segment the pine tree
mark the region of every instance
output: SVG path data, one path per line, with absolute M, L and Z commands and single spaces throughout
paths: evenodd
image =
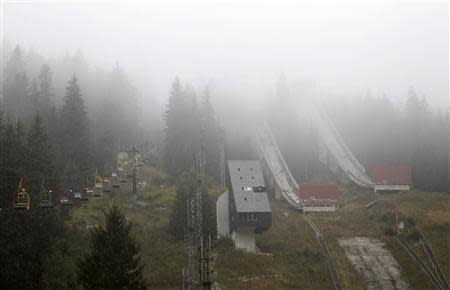
M 47 64 L 43 64 L 41 68 L 39 75 L 39 94 L 40 98 L 37 104 L 37 109 L 46 116 L 51 107 L 54 102 L 54 89 L 52 83 L 52 72 L 50 68 Z
M 203 133 L 203 144 L 205 153 L 206 165 L 206 172 L 208 175 L 213 177 L 218 181 L 220 177 L 220 143 L 223 139 L 222 132 L 217 120 L 210 98 L 210 94 L 208 88 L 204 92 L 202 105 L 201 110 L 201 120 Z
M 131 235 L 131 225 L 122 214 L 118 207 L 113 206 L 105 215 L 106 221 L 105 227 L 102 226 L 95 229 L 91 232 L 91 252 L 79 261 L 78 266 L 77 276 L 80 283 L 85 289 L 123 290 L 127 289 L 134 290 L 147 289 L 147 284 L 144 279 L 142 273 L 143 265 L 141 265 L 139 253 L 139 247 L 136 241 Z
M 31 106 L 37 111 L 42 111 L 38 108 L 40 107 L 40 102 L 41 96 L 38 87 L 38 85 L 35 79 L 34 78 L 31 82 L 31 84 L 29 90 L 29 96 L 28 98 Z
M 43 276 L 47 273 L 44 273 L 43 261 L 49 254 L 54 241 L 60 238 L 63 232 L 63 224 L 56 211 L 45 211 L 32 209 L 25 214 L 12 210 L 7 211 L 3 210 L 0 213 L 0 231 L 2 234 L 0 241 L 0 255 L 2 258 L 2 263 L 0 263 L 0 289 L 8 289 L 23 290 L 34 289 L 39 290 L 48 289 L 44 283 Z
M 26 122 L 30 104 L 26 102 L 28 98 L 28 80 L 25 71 L 22 49 L 17 45 L 5 67 L 4 106 L 2 109 L 11 119 L 15 119 L 19 118 Z
M 193 170 L 189 170 L 183 172 L 179 177 L 177 181 L 177 188 L 175 201 L 172 210 L 169 221 L 168 232 L 178 239 L 183 240 L 188 218 L 187 215 L 187 210 L 188 204 L 193 197 L 197 188 L 197 178 Z M 201 186 L 202 198 L 202 213 L 203 225 L 202 227 L 204 235 L 209 235 L 216 236 L 216 217 L 215 204 L 213 200 L 209 195 L 206 186 Z
M 61 114 L 61 129 L 60 133 L 61 137 L 61 152 L 66 158 L 66 173 L 69 175 L 78 175 L 84 178 L 89 170 L 89 164 L 90 156 L 88 122 L 87 115 L 81 93 L 78 83 L 77 77 L 74 75 L 68 84 Z
M 14 140 L 13 143 L 15 147 L 14 149 L 13 147 L 14 155 L 13 153 L 15 165 L 16 163 L 17 173 L 22 176 L 26 174 L 25 167 L 26 169 L 25 163 L 26 165 L 26 150 L 25 131 L 25 127 L 23 123 L 19 118 L 16 123 L 15 132 L 13 136 Z
M 216 209 L 216 205 L 213 198 L 210 196 L 206 187 L 202 187 L 202 210 L 203 228 L 202 226 L 204 236 L 208 236 L 210 235 L 216 238 L 217 234 L 217 228 Z
M 103 101 L 101 119 L 101 132 L 110 131 L 113 136 L 115 136 L 117 147 L 129 147 L 136 144 L 140 130 L 140 124 L 141 116 L 135 90 L 129 81 L 125 72 L 117 63 L 116 65 L 108 75 L 106 87 L 106 95 Z
M 27 153 L 26 164 L 26 172 L 29 179 L 30 189 L 31 192 L 35 192 L 39 191 L 39 184 L 43 178 L 49 178 L 52 172 L 53 166 L 51 156 L 51 149 L 48 142 L 47 130 L 43 124 L 39 111 L 35 116 L 28 134 L 26 146 Z
M 199 136 L 200 130 L 195 92 L 189 88 L 183 89 L 178 78 L 176 78 L 173 84 L 164 118 L 166 124 L 165 133 L 164 166 L 168 173 L 174 178 L 183 171 L 192 167 L 194 163 L 195 152 L 199 151 Z
M 189 170 L 190 171 L 184 171 L 179 177 L 177 181 L 177 185 L 176 196 L 174 204 L 170 216 L 168 229 L 169 233 L 175 237 L 180 240 L 184 238 L 185 228 L 187 225 L 187 209 L 189 200 L 193 197 L 194 191 L 195 189 L 196 177 L 193 171 Z

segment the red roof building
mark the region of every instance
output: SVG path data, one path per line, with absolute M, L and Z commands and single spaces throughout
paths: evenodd
M 370 169 L 371 178 L 374 184 L 374 190 L 409 190 L 412 184 L 412 173 L 411 166 L 403 165 L 374 165 Z
M 301 184 L 299 187 L 299 191 L 300 207 L 305 211 L 334 211 L 338 200 L 340 195 L 336 185 L 332 184 Z

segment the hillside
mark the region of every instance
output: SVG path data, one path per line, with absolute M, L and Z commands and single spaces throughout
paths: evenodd
M 342 202 L 338 211 L 331 214 L 307 214 L 320 228 L 325 237 L 342 279 L 345 289 L 363 289 L 363 283 L 345 255 L 345 251 L 338 243 L 338 239 L 359 236 L 374 237 L 384 242 L 403 270 L 404 276 L 413 289 L 433 289 L 431 284 L 400 246 L 391 236 L 385 235 L 385 229 L 393 226 L 397 211 L 401 220 L 408 220 L 413 224 L 405 235 L 420 230 L 430 243 L 445 273 L 450 277 L 450 264 L 448 256 L 450 241 L 449 196 L 441 193 L 413 192 L 383 195 L 358 190 L 352 187 L 342 187 Z M 121 185 L 121 190 L 114 191 L 110 194 L 105 193 L 102 199 L 78 205 L 67 213 L 65 241 L 60 241 L 68 248 L 58 251 L 48 258 L 49 265 L 60 261 L 61 267 L 52 270 L 53 276 L 48 279 L 55 286 L 59 278 L 66 277 L 73 279 L 76 257 L 85 251 L 88 241 L 88 232 L 90 227 L 103 222 L 103 210 L 109 205 L 116 204 L 120 206 L 127 217 L 134 225 L 134 233 L 141 246 L 142 259 L 145 265 L 144 272 L 153 289 L 180 289 L 181 281 L 181 270 L 184 264 L 184 243 L 167 234 L 167 228 L 171 206 L 175 197 L 175 186 L 164 186 L 166 175 L 155 168 L 143 168 L 140 179 L 146 181 L 146 185 L 140 190 L 137 209 L 130 208 L 130 182 Z M 324 257 L 317 244 L 312 230 L 308 227 L 301 214 L 287 206 L 285 202 L 272 199 L 273 225 L 269 230 L 258 236 L 256 242 L 262 254 L 253 254 L 235 250 L 230 240 L 220 240 L 216 247 L 218 255 L 216 262 L 217 283 L 222 290 L 229 289 L 331 289 Z M 217 197 L 223 189 L 212 187 L 210 193 L 213 197 Z M 369 210 L 364 206 L 374 200 L 378 201 Z

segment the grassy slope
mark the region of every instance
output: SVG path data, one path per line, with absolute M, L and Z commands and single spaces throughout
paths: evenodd
M 449 246 L 450 242 L 449 196 L 444 194 L 415 192 L 393 195 L 381 195 L 365 192 L 352 188 L 341 188 L 344 193 L 342 207 L 338 212 L 330 214 L 313 214 L 309 215 L 318 225 L 326 238 L 344 284 L 344 289 L 362 289 L 362 285 L 356 272 L 345 257 L 344 251 L 337 243 L 338 237 L 365 236 L 376 237 L 386 242 L 388 248 L 400 264 L 413 289 L 432 289 L 426 278 L 393 239 L 383 234 L 384 227 L 389 226 L 396 206 L 402 217 L 411 217 L 415 219 L 418 227 L 429 240 L 445 272 L 450 276 Z M 273 226 L 267 231 L 257 237 L 257 245 L 263 253 L 269 253 L 273 255 L 262 255 L 246 253 L 235 249 L 230 241 L 224 240 L 217 245 L 218 256 L 216 265 L 217 281 L 221 289 L 330 289 L 328 274 L 323 257 L 311 231 L 306 225 L 300 214 L 294 210 L 287 208 L 285 202 L 272 200 Z M 78 237 L 83 240 L 79 243 L 85 246 L 87 237 L 86 224 L 102 223 L 102 210 L 108 205 L 115 203 L 120 205 L 129 220 L 133 222 L 135 235 L 140 243 L 146 277 L 154 289 L 179 289 L 181 280 L 181 269 L 184 263 L 184 242 L 173 239 L 166 231 L 171 205 L 175 196 L 175 187 L 161 188 L 152 184 L 159 183 L 166 177 L 156 169 L 145 169 L 143 177 L 151 184 L 140 194 L 140 200 L 144 201 L 137 211 L 128 209 L 130 185 L 122 186 L 122 193 L 115 193 L 113 198 L 107 195 L 101 200 L 95 200 L 73 210 L 66 226 L 76 228 L 82 233 Z M 364 205 L 375 199 L 380 200 L 372 209 L 366 209 Z M 210 189 L 210 194 L 215 197 L 221 192 L 220 188 Z
M 395 194 L 386 194 L 382 195 L 369 192 L 356 192 L 352 192 L 352 198 L 343 196 L 347 201 L 337 213 L 331 215 L 323 214 L 315 214 L 312 219 L 318 224 L 327 240 L 342 278 L 345 289 L 363 289 L 357 274 L 352 268 L 345 256 L 344 250 L 337 243 L 337 239 L 341 237 L 364 236 L 375 237 L 385 242 L 388 248 L 402 268 L 403 272 L 413 289 L 434 289 L 426 277 L 400 246 L 396 240 L 383 234 L 384 228 L 394 226 L 396 211 L 402 221 L 412 217 L 416 222 L 416 227 L 408 227 L 404 237 L 417 229 L 421 231 L 431 244 L 444 272 L 450 277 L 450 228 L 449 207 L 450 195 L 442 193 L 410 192 Z M 365 205 L 374 200 L 379 200 L 372 208 L 366 209 Z M 420 254 L 420 247 L 416 250 Z

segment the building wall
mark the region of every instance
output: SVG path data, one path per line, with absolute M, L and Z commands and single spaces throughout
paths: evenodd
M 255 233 L 251 230 L 242 230 L 238 231 L 233 231 L 231 236 L 236 248 L 251 252 L 257 252 L 257 249 L 255 241 Z
M 301 208 L 301 211 L 306 212 L 333 212 L 337 209 L 336 208 L 335 206 L 305 206 Z
M 381 191 L 406 191 L 410 190 L 410 186 L 408 185 L 391 185 L 377 184 L 379 185 L 374 185 L 374 192 Z
M 217 230 L 218 236 L 225 237 L 229 237 L 230 235 L 230 223 L 229 208 L 228 191 L 225 191 L 218 199 L 216 203 L 217 221 Z
M 253 228 L 255 232 L 260 233 L 263 231 L 268 229 L 272 224 L 272 214 L 265 212 L 256 212 L 254 213 L 235 213 L 235 219 L 234 226 L 233 230 L 237 230 L 243 228 Z

